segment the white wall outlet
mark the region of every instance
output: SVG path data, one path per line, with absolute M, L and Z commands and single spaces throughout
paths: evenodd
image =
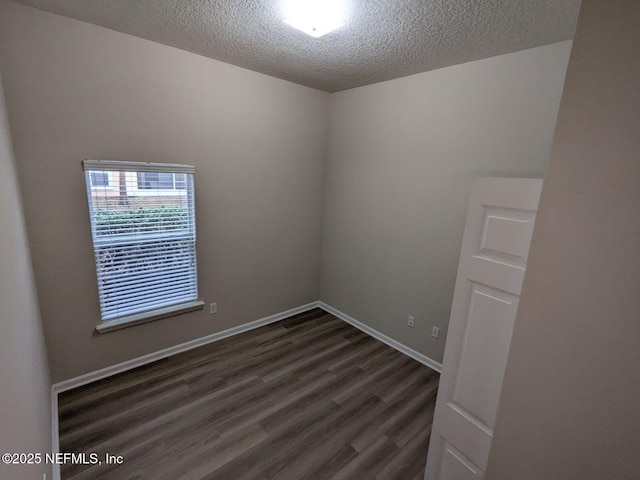
M 217 313 L 217 302 L 215 302 L 209 304 L 209 314 L 211 314 L 212 315 Z
M 415 324 L 415 318 L 413 316 L 409 316 L 408 319 L 408 323 L 407 321 L 408 326 L 413 328 Z
M 440 328 L 436 326 L 432 326 L 432 331 L 431 336 L 437 339 L 439 336 Z

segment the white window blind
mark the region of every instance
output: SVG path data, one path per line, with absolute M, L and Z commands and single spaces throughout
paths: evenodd
M 84 160 L 83 165 L 86 183 L 97 275 L 102 322 L 118 319 L 138 318 L 146 312 L 151 316 L 167 307 L 186 305 L 198 300 L 196 257 L 196 238 L 194 196 L 194 167 L 182 165 L 98 160 Z

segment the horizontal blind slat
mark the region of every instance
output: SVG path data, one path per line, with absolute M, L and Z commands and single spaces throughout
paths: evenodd
M 193 241 L 187 244 L 183 244 L 150 248 L 135 248 L 123 249 L 117 246 L 111 249 L 107 248 L 101 249 L 95 252 L 101 268 L 108 269 L 112 266 L 115 267 L 140 267 L 154 263 L 154 261 L 161 262 L 169 258 L 187 257 L 192 258 L 195 247 Z
M 160 246 L 170 242 L 189 241 L 195 241 L 195 229 L 182 229 L 178 231 L 172 231 L 153 233 L 149 233 L 142 235 L 131 234 L 127 235 L 96 235 L 94 242 L 94 250 L 105 246 L 112 247 L 137 247 L 145 245 L 151 247 L 155 245 Z
M 153 302 L 143 305 L 137 305 L 136 308 L 131 308 L 127 309 L 123 308 L 105 311 L 103 314 L 103 320 L 111 320 L 139 313 L 149 312 L 160 308 L 169 307 L 183 303 L 190 302 L 191 295 L 181 297 L 176 297 L 169 302 L 167 301 Z
M 105 297 L 103 304 L 106 308 L 114 306 L 123 306 L 130 307 L 137 304 L 145 303 L 159 299 L 172 298 L 179 295 L 186 294 L 194 290 L 194 286 L 183 285 L 180 289 L 161 289 L 145 291 L 143 295 L 133 293 L 128 295 L 118 295 L 113 298 Z
M 192 276 L 190 273 L 182 273 L 178 272 L 171 275 L 163 274 L 161 278 L 154 279 L 150 278 L 142 280 L 134 280 L 127 282 L 118 283 L 110 282 L 103 282 L 99 289 L 106 295 L 111 294 L 115 292 L 119 293 L 124 290 L 135 291 L 145 291 L 149 289 L 155 288 L 161 285 L 172 285 L 175 283 L 187 283 Z
M 158 308 L 162 306 L 169 306 L 188 301 L 192 295 L 192 291 L 185 291 L 185 293 L 181 295 L 174 295 L 170 297 L 162 296 L 151 298 L 144 301 L 139 301 L 134 303 L 120 304 L 121 305 L 116 304 L 105 306 L 105 312 L 116 313 L 120 316 L 129 315 L 135 311 L 140 312 L 146 310 L 151 306 Z

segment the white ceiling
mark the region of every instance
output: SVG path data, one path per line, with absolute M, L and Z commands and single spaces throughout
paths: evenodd
M 13 0 L 21 3 L 199 54 L 269 75 L 329 92 L 333 92 L 573 38 L 580 0 L 346 0 L 350 6 L 350 18 L 345 26 L 318 39 L 309 36 L 284 23 L 280 0 Z

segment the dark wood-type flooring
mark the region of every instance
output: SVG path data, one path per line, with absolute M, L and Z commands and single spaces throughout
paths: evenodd
M 316 310 L 186 352 L 61 394 L 59 400 L 60 452 L 98 453 L 101 461 L 106 452 L 125 457 L 122 465 L 63 465 L 62 479 L 148 479 L 153 480 L 208 479 L 232 480 L 259 479 L 309 480 L 318 479 L 387 479 L 422 480 L 439 378 L 439 374 L 321 310 Z

